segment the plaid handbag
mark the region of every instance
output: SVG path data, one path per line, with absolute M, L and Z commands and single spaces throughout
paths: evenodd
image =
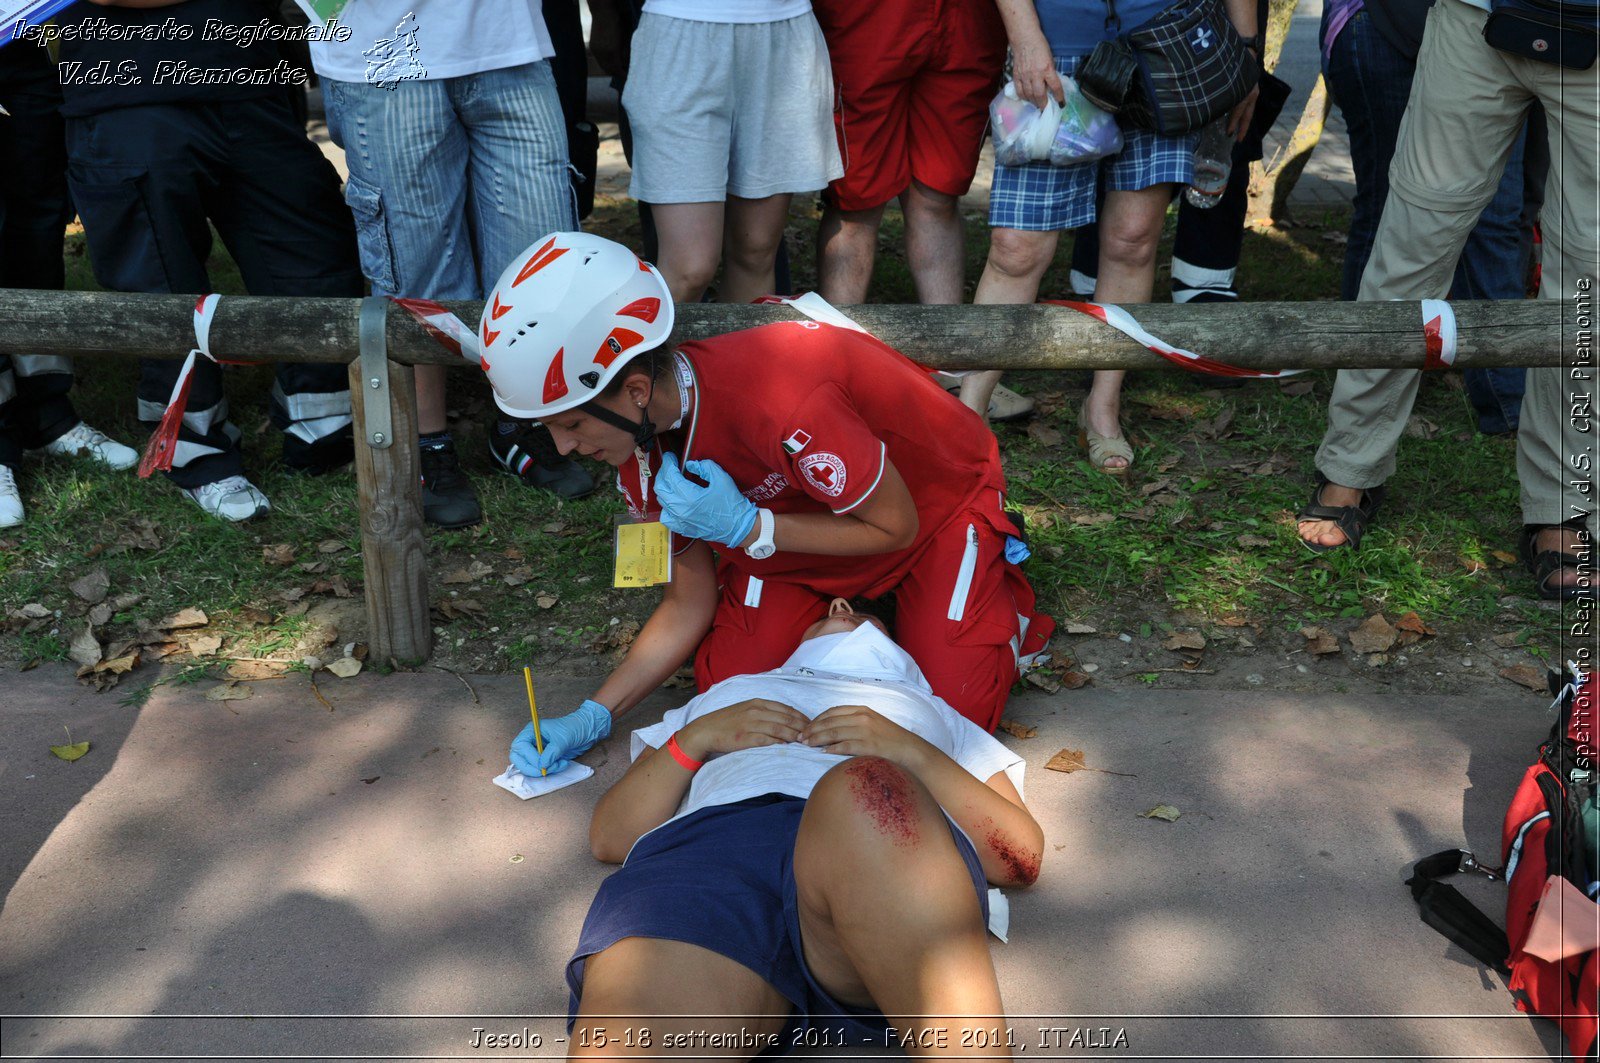
M 1227 17 L 1222 0 L 1178 0 L 1144 24 L 1109 41 L 1101 42 L 1077 70 L 1076 78 L 1083 94 L 1095 105 L 1116 115 L 1124 126 L 1177 136 L 1200 129 L 1229 111 L 1247 96 L 1259 79 L 1261 67 Z M 1107 0 L 1107 26 L 1120 27 L 1113 0 Z

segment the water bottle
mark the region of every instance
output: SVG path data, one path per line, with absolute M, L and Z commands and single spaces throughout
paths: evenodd
M 1194 153 L 1193 161 L 1194 177 L 1185 194 L 1186 201 L 1195 208 L 1205 209 L 1213 207 L 1223 198 L 1231 173 L 1234 138 L 1226 131 L 1227 119 L 1225 114 L 1203 129 Z

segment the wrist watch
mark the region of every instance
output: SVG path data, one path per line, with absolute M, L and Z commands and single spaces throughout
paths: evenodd
M 774 539 L 775 527 L 775 517 L 769 509 L 761 508 L 758 512 L 758 534 L 756 540 L 749 546 L 744 548 L 747 555 L 756 560 L 769 558 L 776 550 Z

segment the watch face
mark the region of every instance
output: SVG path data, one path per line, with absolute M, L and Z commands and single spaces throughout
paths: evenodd
M 747 552 L 753 559 L 761 560 L 770 557 L 775 551 L 775 545 L 770 544 L 752 546 Z

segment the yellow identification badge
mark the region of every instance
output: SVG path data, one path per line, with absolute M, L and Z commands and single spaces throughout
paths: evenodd
M 662 522 L 635 522 L 623 520 L 615 527 L 614 572 L 613 587 L 618 588 L 640 588 L 661 585 L 670 582 L 672 565 L 671 534 Z

